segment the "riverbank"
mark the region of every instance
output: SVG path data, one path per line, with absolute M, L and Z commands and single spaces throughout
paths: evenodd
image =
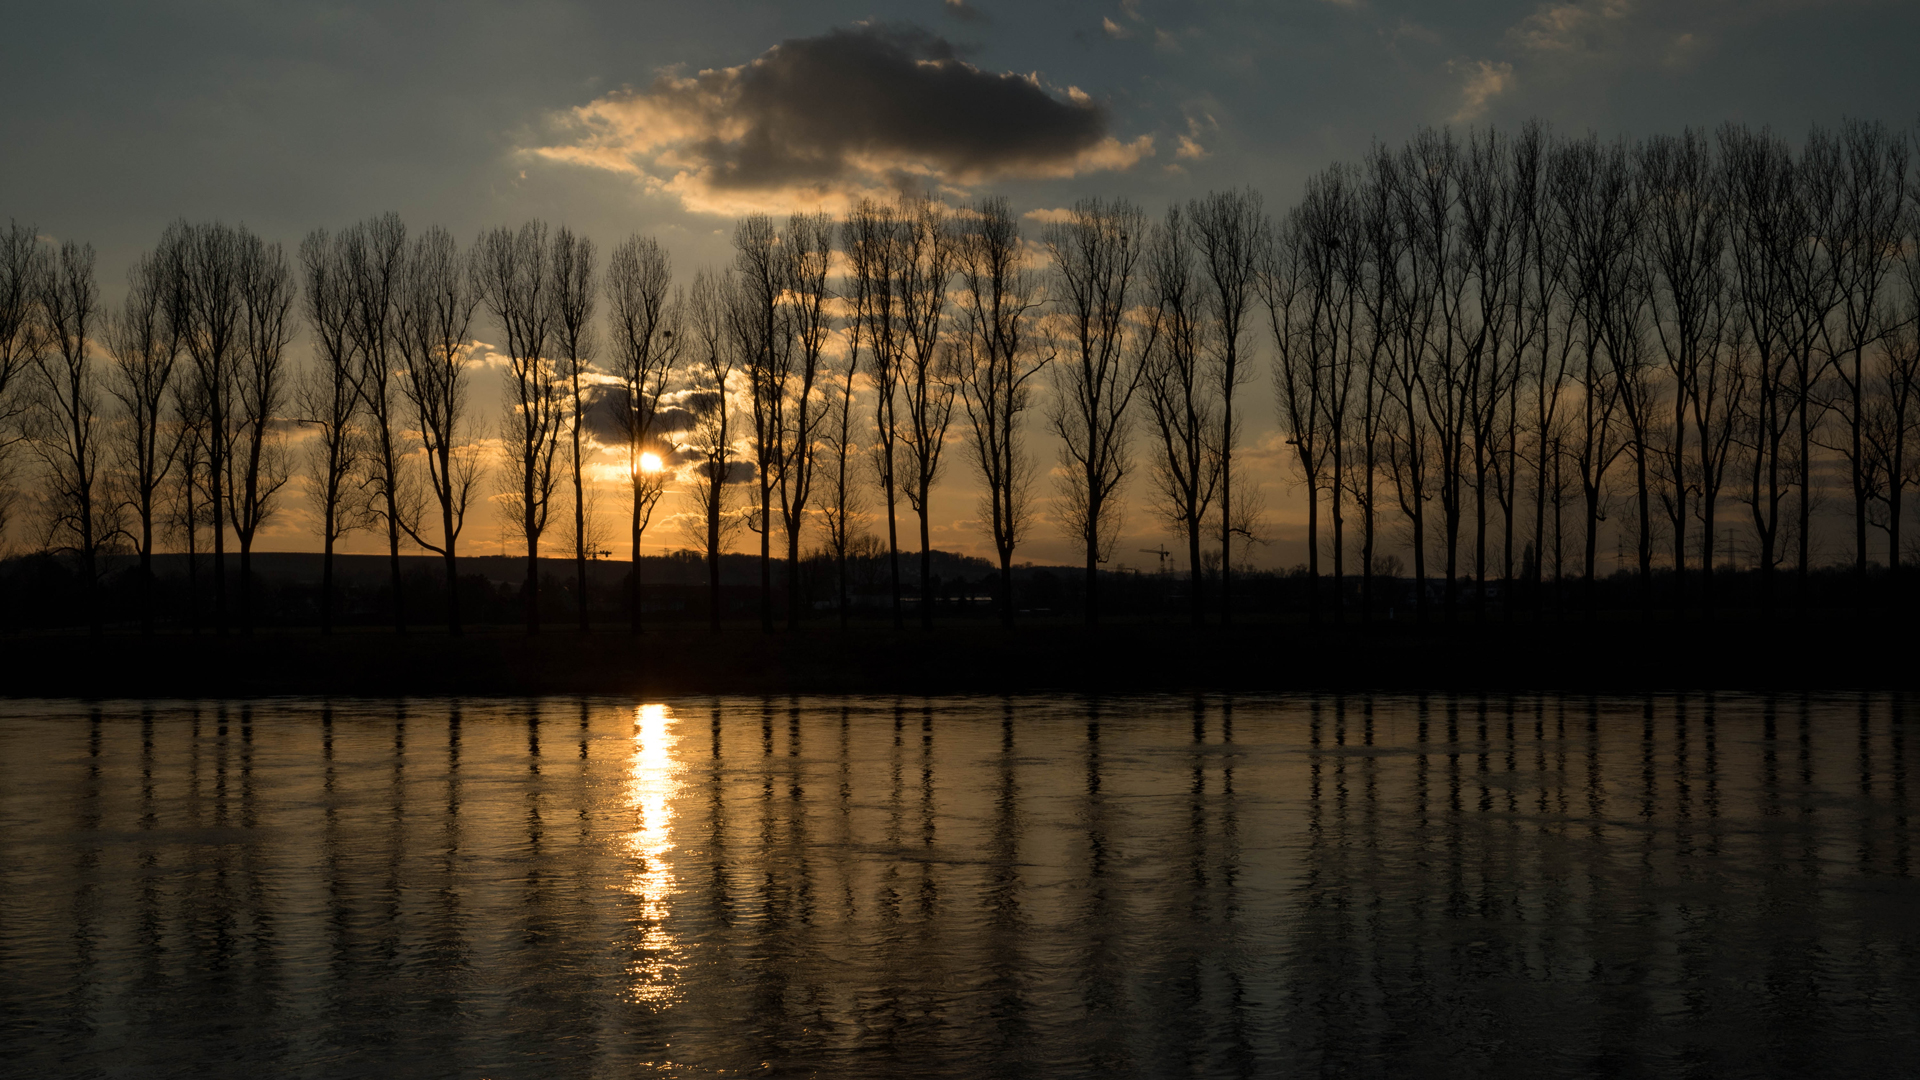
M 1031 623 L 1007 631 L 981 622 L 896 630 L 884 624 L 764 634 L 757 626 L 631 634 L 623 629 L 546 628 L 536 637 L 516 629 L 486 628 L 453 638 L 442 630 L 340 632 L 268 631 L 251 634 L 31 634 L 0 638 L 6 666 L 0 692 L 10 696 L 117 697 L 452 694 L 934 693 L 1337 690 L 1568 691 L 1907 689 L 1915 683 L 1913 629 L 1868 627 L 1836 618 L 1790 632 L 1755 632 L 1749 624 L 1659 624 L 1313 627 L 1281 624 L 1194 628 L 1166 623 L 1118 624 L 1094 628 L 1068 623 Z

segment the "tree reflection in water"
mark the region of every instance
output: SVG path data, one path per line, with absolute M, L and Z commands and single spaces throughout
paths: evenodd
M 14 703 L 0 717 L 0 1055 L 17 1075 L 535 1076 L 809 1074 L 844 1076 L 1657 1075 L 1861 1075 L 1904 1070 L 1920 1055 L 1920 965 L 1907 784 L 1910 700 L 1895 696 L 1356 697 L 697 700 L 693 701 Z

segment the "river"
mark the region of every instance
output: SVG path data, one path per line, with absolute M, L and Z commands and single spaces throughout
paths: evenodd
M 26 1077 L 518 1077 L 1839 1076 L 1912 1074 L 1920 1057 L 1920 891 L 1914 884 L 1909 771 L 1920 700 L 1896 695 L 1722 696 L 1297 696 L 914 698 L 0 702 L 0 1074 Z

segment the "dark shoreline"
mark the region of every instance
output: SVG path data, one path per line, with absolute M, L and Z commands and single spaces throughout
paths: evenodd
M 1753 624 L 1435 625 L 1386 624 L 1367 628 L 1269 624 L 1195 629 L 1168 623 L 1118 623 L 1093 629 L 1067 622 L 1022 624 L 1010 632 L 982 622 L 896 630 L 882 624 L 764 634 L 756 627 L 658 630 L 636 637 L 612 626 L 587 633 L 557 625 L 532 638 L 516 628 L 481 628 L 458 638 L 426 628 L 398 637 L 389 630 L 356 629 L 327 636 L 303 630 L 216 635 L 109 633 L 14 634 L 0 640 L 0 695 L 102 698 L 199 696 L 632 694 L 935 693 L 1367 690 L 1638 692 L 1690 690 L 1904 690 L 1915 686 L 1915 638 L 1911 627 L 1866 625 L 1834 616 L 1764 631 Z

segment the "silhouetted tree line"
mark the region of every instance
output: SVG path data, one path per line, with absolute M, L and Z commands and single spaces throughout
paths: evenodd
M 1527 585 L 1536 611 L 1549 595 L 1542 580 L 1563 578 L 1571 542 L 1588 611 L 1595 601 L 1600 522 L 1622 511 L 1633 528 L 1638 606 L 1651 608 L 1656 564 L 1672 568 L 1670 604 L 1683 609 L 1689 565 L 1699 566 L 1700 604 L 1715 607 L 1716 534 L 1724 512 L 1744 517 L 1756 540 L 1761 605 L 1777 603 L 1777 570 L 1791 567 L 1798 602 L 1809 600 L 1811 522 L 1823 467 L 1843 474 L 1852 512 L 1854 599 L 1864 603 L 1870 526 L 1883 530 L 1892 595 L 1900 582 L 1904 490 L 1915 477 L 1906 439 L 1913 428 L 1920 276 L 1908 141 L 1878 125 L 1849 121 L 1837 132 L 1815 128 L 1798 154 L 1773 134 L 1737 126 L 1631 142 L 1554 138 L 1536 123 L 1517 134 L 1423 131 L 1398 150 L 1379 146 L 1360 166 L 1338 165 L 1317 176 L 1262 249 L 1259 291 L 1278 348 L 1274 376 L 1285 430 L 1311 494 L 1310 571 L 1318 578 L 1320 508 L 1329 512 L 1337 616 L 1349 510 L 1359 518 L 1362 596 L 1368 596 L 1384 511 L 1409 533 L 1420 616 L 1425 617 L 1436 555 L 1446 617 L 1456 617 L 1464 582 L 1482 604 L 1490 581 Z
M 394 214 L 307 236 L 293 256 L 242 227 L 176 222 L 132 269 L 121 310 L 101 311 L 90 248 L 13 225 L 0 237 L 0 419 L 45 552 L 70 561 L 81 601 L 97 627 L 106 553 L 127 550 L 141 624 L 156 622 L 155 551 L 187 553 L 186 622 L 251 628 L 258 614 L 252 546 L 301 478 L 324 556 L 317 621 L 335 623 L 334 546 L 356 529 L 385 535 L 393 627 L 417 610 L 400 555 L 410 545 L 444 560 L 437 603 L 451 632 L 464 625 L 458 544 L 474 502 L 494 492 L 527 560 L 518 598 L 529 633 L 554 616 L 539 552 L 556 525 L 575 565 L 568 604 L 584 629 L 595 611 L 588 574 L 599 528 L 584 463 L 594 441 L 622 457 L 631 570 L 622 583 L 631 628 L 643 624 L 642 540 L 662 497 L 677 484 L 691 506 L 681 531 L 706 565 L 711 625 L 723 616 L 721 557 L 745 530 L 758 537 L 758 618 L 796 628 L 823 588 L 843 622 L 874 583 L 854 580 L 880 563 L 892 622 L 906 623 L 901 502 L 918 528 L 917 619 L 928 626 L 940 604 L 931 499 L 956 450 L 972 470 L 998 567 L 965 596 L 990 595 L 1005 622 L 1022 609 L 1013 561 L 1037 516 L 1029 428 L 1041 421 L 1059 445 L 1053 518 L 1084 554 L 1072 605 L 1091 623 L 1102 617 L 1128 484 L 1144 471 L 1148 505 L 1181 544 L 1182 586 L 1159 588 L 1194 622 L 1234 619 L 1248 545 L 1263 542 L 1260 499 L 1235 464 L 1250 384 L 1265 353 L 1288 456 L 1308 496 L 1307 559 L 1297 592 L 1309 618 L 1561 609 L 1570 578 L 1587 613 L 1602 603 L 1601 530 L 1610 513 L 1633 541 L 1631 605 L 1716 608 L 1722 526 L 1743 525 L 1761 607 L 1814 599 L 1812 525 L 1827 475 L 1845 491 L 1852 526 L 1851 599 L 1865 605 L 1873 531 L 1899 596 L 1920 360 L 1920 197 L 1907 138 L 1871 123 L 1814 129 L 1797 152 L 1773 133 L 1734 125 L 1637 141 L 1429 129 L 1313 176 L 1298 204 L 1271 218 L 1254 191 L 1217 192 L 1152 218 L 1128 201 L 1089 199 L 1043 214 L 1035 238 L 999 196 L 955 208 L 927 196 L 860 202 L 838 223 L 822 213 L 740 219 L 731 263 L 678 286 L 661 245 L 636 235 L 601 258 L 592 240 L 539 222 L 485 231 L 465 250 L 442 228 L 412 232 Z M 504 361 L 505 407 L 497 418 L 471 415 L 477 322 Z M 298 368 L 287 349 L 303 319 L 313 362 Z M 238 549 L 237 598 L 229 595 L 228 542 Z

